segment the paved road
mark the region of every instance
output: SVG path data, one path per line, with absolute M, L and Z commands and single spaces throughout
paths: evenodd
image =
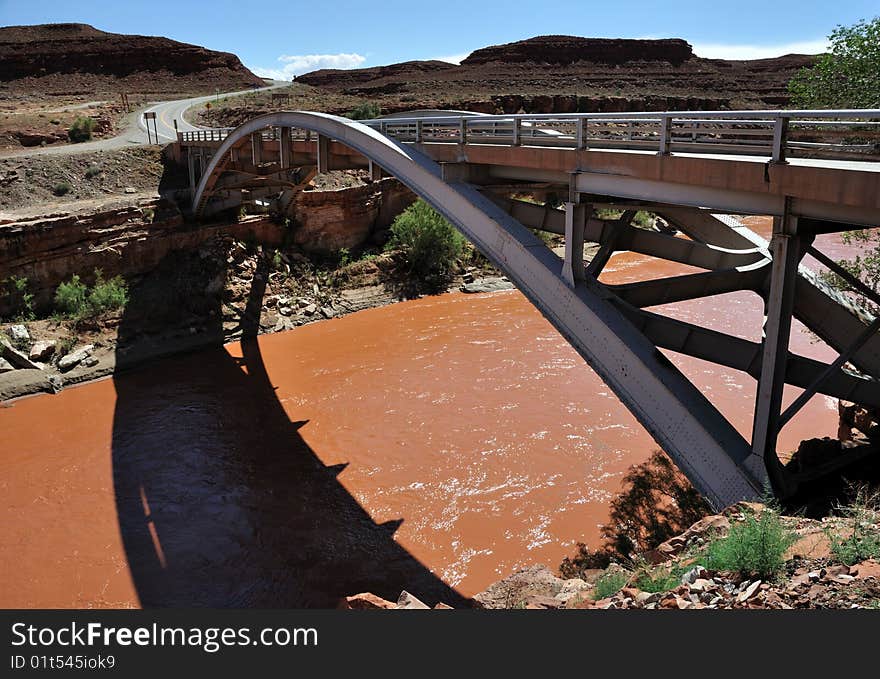
M 159 143 L 165 144 L 176 140 L 174 121 L 176 120 L 181 131 L 189 131 L 200 129 L 184 120 L 184 112 L 191 107 L 221 97 L 238 96 L 254 92 L 275 89 L 289 85 L 289 81 L 274 81 L 272 85 L 255 90 L 251 89 L 232 92 L 157 103 L 138 110 L 128 116 L 125 129 L 116 137 L 78 144 L 73 144 L 23 149 L 0 157 L 14 157 L 57 154 L 75 154 L 103 150 L 117 149 L 129 146 L 148 143 L 146 128 L 143 116 L 144 112 L 156 112 L 156 118 Z

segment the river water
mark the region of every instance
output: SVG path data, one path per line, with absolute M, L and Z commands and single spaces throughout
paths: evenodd
M 517 290 L 485 295 L 446 294 L 374 309 L 221 348 L 155 362 L 149 367 L 47 396 L 27 397 L 0 409 L 3 446 L 0 461 L 0 607 L 255 606 L 330 606 L 341 596 L 367 590 L 392 598 L 404 587 L 428 600 L 455 603 L 520 567 L 541 562 L 555 568 L 579 540 L 595 545 L 611 499 L 627 467 L 645 460 L 657 446 L 595 374 Z M 750 433 L 755 384 L 751 378 L 695 359 L 668 354 L 745 436 Z M 662 308 L 663 313 L 759 341 L 763 306 L 755 294 L 738 293 Z M 836 434 L 836 402 L 819 395 L 784 430 L 779 449 L 792 450 L 802 438 Z M 608 283 L 626 282 L 686 272 L 688 268 L 631 254 L 615 255 L 602 277 Z M 798 353 L 826 360 L 834 354 L 797 326 L 791 344 Z M 834 237 L 825 237 L 820 246 L 836 258 L 846 250 Z M 766 232 L 766 220 L 751 224 Z

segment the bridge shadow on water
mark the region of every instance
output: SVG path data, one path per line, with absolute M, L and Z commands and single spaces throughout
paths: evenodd
M 180 253 L 169 255 L 153 274 L 132 289 L 132 297 L 119 329 L 120 346 L 173 315 L 213 319 L 205 329 L 213 344 L 190 354 L 161 360 L 114 378 L 117 397 L 112 440 L 112 462 L 119 524 L 130 571 L 143 607 L 334 607 L 342 596 L 369 591 L 394 601 L 403 588 L 429 603 L 443 601 L 454 606 L 466 605 L 465 599 L 392 539 L 400 520 L 377 525 L 336 478 L 345 465 L 326 467 L 298 432 L 303 422 L 291 422 L 276 394 L 255 338 L 264 287 L 256 276 L 242 325 L 241 360 L 232 356 L 222 347 L 221 299 L 198 293 L 224 272 Z M 182 277 L 187 270 L 187 295 L 169 292 L 166 280 Z

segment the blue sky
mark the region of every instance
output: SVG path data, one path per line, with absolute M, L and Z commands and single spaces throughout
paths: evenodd
M 83 22 L 111 32 L 159 35 L 237 54 L 247 66 L 264 75 L 288 77 L 320 67 L 349 67 L 380 65 L 404 60 L 438 58 L 455 62 L 477 48 L 543 34 L 566 34 L 600 37 L 681 37 L 691 42 L 700 56 L 727 58 L 758 58 L 792 52 L 822 51 L 826 37 L 836 24 L 848 24 L 880 14 L 877 0 L 839 0 L 835 2 L 808 0 L 703 0 L 630 0 L 626 2 L 552 1 L 522 3 L 515 0 L 431 0 L 427 2 L 390 0 L 351 2 L 347 0 L 311 0 L 307 2 L 267 0 L 251 3 L 240 0 L 153 0 L 146 2 L 123 0 L 0 0 L 0 25 L 58 22 Z

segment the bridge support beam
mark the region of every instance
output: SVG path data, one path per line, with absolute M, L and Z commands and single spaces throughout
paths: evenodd
M 382 170 L 380 166 L 371 160 L 369 160 L 368 171 L 371 181 L 380 181 L 382 178 Z
M 252 154 L 252 162 L 254 166 L 260 166 L 263 162 L 263 158 L 262 133 L 259 131 L 253 133 L 250 135 Z
M 291 128 L 287 127 L 281 127 L 280 132 L 280 140 L 279 155 L 280 165 L 282 169 L 288 169 L 291 165 Z
M 797 218 L 786 211 L 784 216 L 774 218 L 772 239 L 769 247 L 773 257 L 769 292 L 767 301 L 761 367 L 754 418 L 752 445 L 753 453 L 764 459 L 768 476 L 778 494 L 787 495 L 780 462 L 776 453 L 776 444 L 779 431 L 782 399 L 788 360 L 788 351 L 795 289 L 801 252 L 800 238 L 797 233 Z
M 584 242 L 584 232 L 588 209 L 587 205 L 569 202 L 565 203 L 565 251 L 562 275 L 569 286 L 573 288 L 586 277 L 583 258 Z
M 319 174 L 330 172 L 330 139 L 326 136 L 318 133 L 317 140 L 317 170 Z

